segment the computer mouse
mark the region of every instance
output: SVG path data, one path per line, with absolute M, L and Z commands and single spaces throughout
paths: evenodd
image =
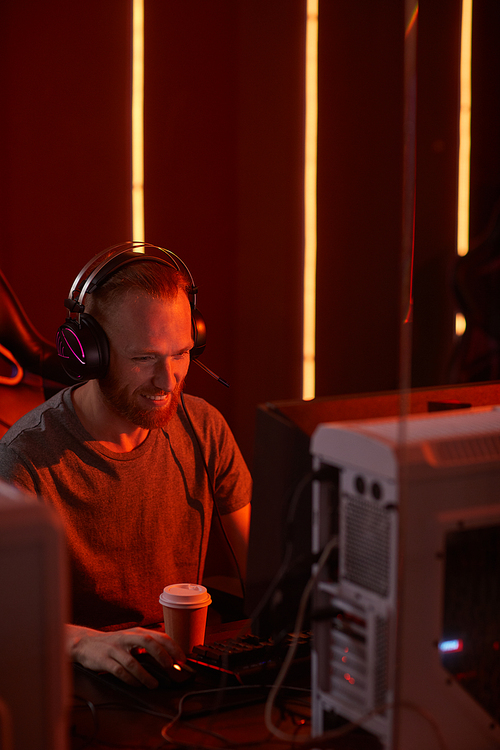
M 134 657 L 148 673 L 152 675 L 159 683 L 159 687 L 166 688 L 170 688 L 183 685 L 195 680 L 196 672 L 189 665 L 181 664 L 175 664 L 168 668 L 164 668 L 150 653 L 141 651 L 138 653 L 134 653 Z

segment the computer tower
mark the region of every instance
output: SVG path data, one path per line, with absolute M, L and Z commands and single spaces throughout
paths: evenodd
M 317 737 L 348 722 L 361 727 L 379 740 L 384 750 L 416 750 L 446 747 L 455 750 L 483 750 L 500 747 L 500 434 L 500 408 L 492 407 L 452 412 L 319 425 L 310 444 L 315 468 L 323 470 L 324 480 L 316 482 L 313 491 L 313 552 L 318 556 L 332 537 L 338 537 L 338 560 L 330 561 L 317 574 L 312 615 L 314 623 L 312 660 L 313 732 Z
M 64 639 L 64 624 L 67 620 L 67 576 L 64 537 L 61 525 L 51 510 L 38 499 L 0 481 L 0 748 L 7 750 L 66 750 L 68 731 L 67 713 L 70 693 L 70 666 L 65 654 Z

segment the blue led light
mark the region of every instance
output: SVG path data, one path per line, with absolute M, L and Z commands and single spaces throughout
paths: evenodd
M 441 641 L 438 646 L 439 650 L 443 653 L 447 653 L 460 652 L 463 650 L 463 641 L 460 639 L 451 639 L 449 640 Z

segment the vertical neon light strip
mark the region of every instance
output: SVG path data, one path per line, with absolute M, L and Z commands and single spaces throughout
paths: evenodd
M 133 29 L 132 42 L 132 119 L 131 127 L 132 133 L 132 240 L 137 241 L 145 241 L 144 207 L 144 0 L 132 0 L 132 25 Z
M 469 215 L 470 193 L 470 160 L 471 138 L 471 56 L 472 34 L 472 0 L 463 0 L 462 5 L 461 40 L 460 75 L 460 103 L 459 136 L 458 194 L 457 219 L 457 254 L 463 256 L 467 254 L 469 249 Z
M 317 130 L 318 108 L 318 0 L 307 0 L 305 98 L 306 102 L 305 123 L 305 158 L 304 181 L 304 275 L 303 298 L 303 335 L 302 398 L 308 400 L 315 398 L 315 348 L 316 326 L 316 266 L 317 244 Z

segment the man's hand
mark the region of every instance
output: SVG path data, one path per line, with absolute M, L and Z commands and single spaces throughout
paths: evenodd
M 120 631 L 104 632 L 73 625 L 67 625 L 68 651 L 72 660 L 92 670 L 108 672 L 127 683 L 134 686 L 144 685 L 150 688 L 158 687 L 157 680 L 148 673 L 133 656 L 132 649 L 144 649 L 158 661 L 160 665 L 167 669 L 174 663 L 185 663 L 185 655 L 178 645 L 166 634 L 137 627 Z

